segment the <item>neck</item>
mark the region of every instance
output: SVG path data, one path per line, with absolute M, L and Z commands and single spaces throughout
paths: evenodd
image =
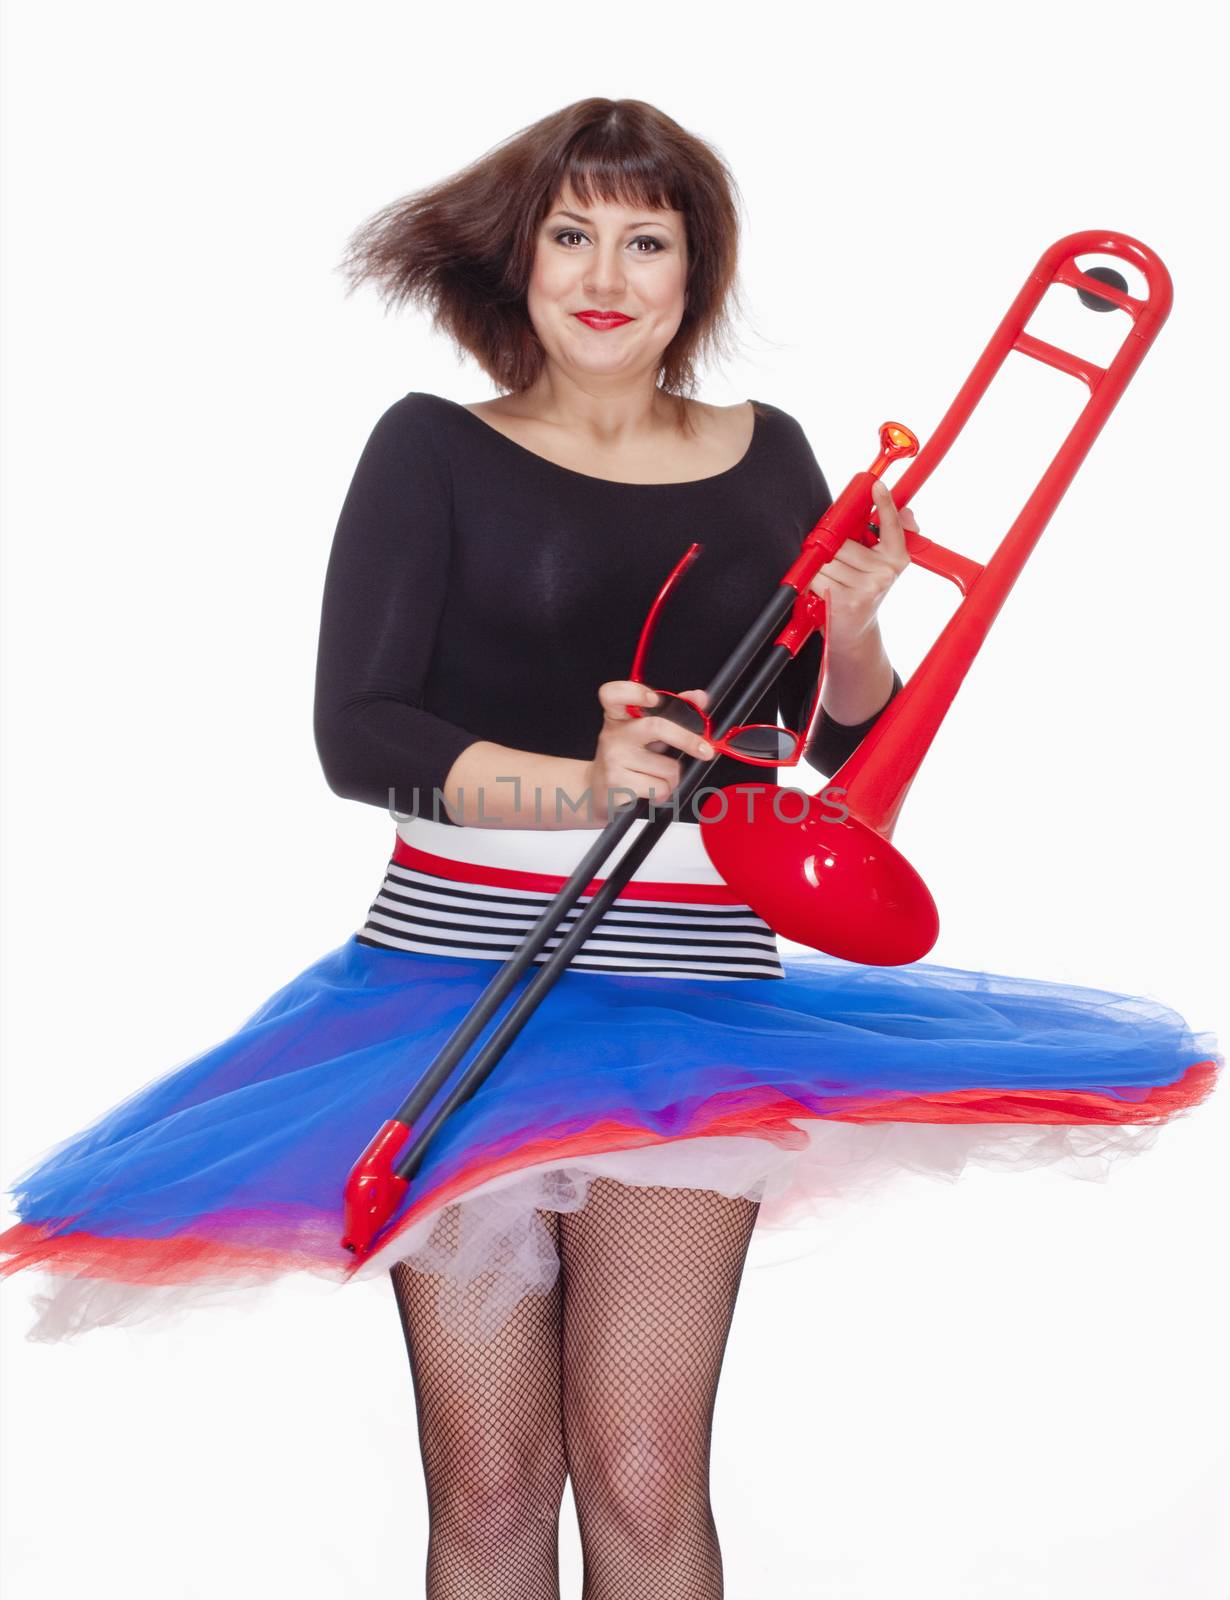
M 659 435 L 665 426 L 678 427 L 684 407 L 677 397 L 665 395 L 651 377 L 605 381 L 590 375 L 574 376 L 549 365 L 535 383 L 519 397 L 527 413 L 542 421 L 552 423 L 603 448 L 614 449 Z

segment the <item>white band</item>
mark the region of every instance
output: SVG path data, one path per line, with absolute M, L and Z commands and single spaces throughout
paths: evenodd
M 397 823 L 397 834 L 407 845 L 457 861 L 569 877 L 603 829 L 517 829 L 498 825 L 487 827 L 457 826 L 411 816 Z M 720 884 L 724 882 L 710 860 L 701 839 L 702 826 L 672 820 L 633 876 L 633 881 Z M 594 876 L 601 877 L 616 865 L 650 821 L 644 818 L 636 820 Z

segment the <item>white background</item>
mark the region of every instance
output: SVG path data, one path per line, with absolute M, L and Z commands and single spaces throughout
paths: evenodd
M 348 233 L 385 202 L 447 175 L 536 118 L 586 95 L 645 98 L 718 147 L 737 175 L 745 214 L 743 359 L 706 377 L 708 401 L 771 400 L 803 422 L 834 492 L 871 459 L 883 419 L 932 428 L 1045 246 L 1078 228 L 1116 228 L 1155 247 L 1175 276 L 1176 307 L 1004 607 L 909 795 L 895 839 L 933 887 L 944 923 L 933 961 L 1104 986 L 1166 1000 L 1198 1027 L 1226 1035 L 1223 655 L 1226 265 L 1218 24 L 1196 4 L 868 5 L 425 7 L 402 4 L 25 4 L 5 7 L 6 972 L 5 1177 L 150 1078 L 231 1031 L 266 996 L 361 924 L 392 844 L 387 816 L 330 794 L 312 746 L 311 699 L 320 592 L 333 526 L 362 444 L 379 413 L 410 388 L 473 401 L 493 391 L 417 314 L 387 315 L 371 289 L 347 299 L 337 265 Z M 953 1187 L 916 1181 L 829 1227 L 800 1262 L 749 1260 L 714 1418 L 713 1495 L 731 1600 L 1225 1598 L 1229 1593 L 1225 1253 L 1229 1103 L 1224 1090 L 1106 1184 L 975 1172 Z M 427 1526 L 408 1367 L 388 1285 L 279 1285 L 254 1314 L 215 1312 L 153 1334 L 104 1330 L 68 1347 L 27 1343 L 27 1283 L 4 1288 L 6 1600 L 422 1594 Z M 914 507 L 924 532 L 977 558 L 989 554 L 1083 401 L 1077 383 L 1017 358 Z M 891 656 L 910 672 L 956 601 L 951 587 L 916 568 L 897 583 L 881 615 Z M 1059 291 L 1051 329 L 1105 359 L 1127 328 Z M 563 1595 L 579 1594 L 580 1560 L 570 1490 L 563 1514 Z

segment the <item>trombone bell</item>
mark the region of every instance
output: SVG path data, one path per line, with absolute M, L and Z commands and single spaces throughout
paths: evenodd
M 939 932 L 939 911 L 922 877 L 887 838 L 850 813 L 838 818 L 828 810 L 835 802 L 772 784 L 738 784 L 708 795 L 698 809 L 705 850 L 724 881 L 737 886 L 746 903 L 780 935 L 850 962 L 867 965 L 899 965 L 919 960 L 935 945 Z M 797 816 L 800 801 L 809 802 L 805 814 Z

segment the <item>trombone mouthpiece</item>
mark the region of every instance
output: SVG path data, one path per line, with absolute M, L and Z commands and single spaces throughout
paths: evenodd
M 896 460 L 916 455 L 919 449 L 919 441 L 912 431 L 901 424 L 889 421 L 881 425 L 879 432 L 880 452 L 868 470 L 873 477 L 879 477 L 888 465 Z

